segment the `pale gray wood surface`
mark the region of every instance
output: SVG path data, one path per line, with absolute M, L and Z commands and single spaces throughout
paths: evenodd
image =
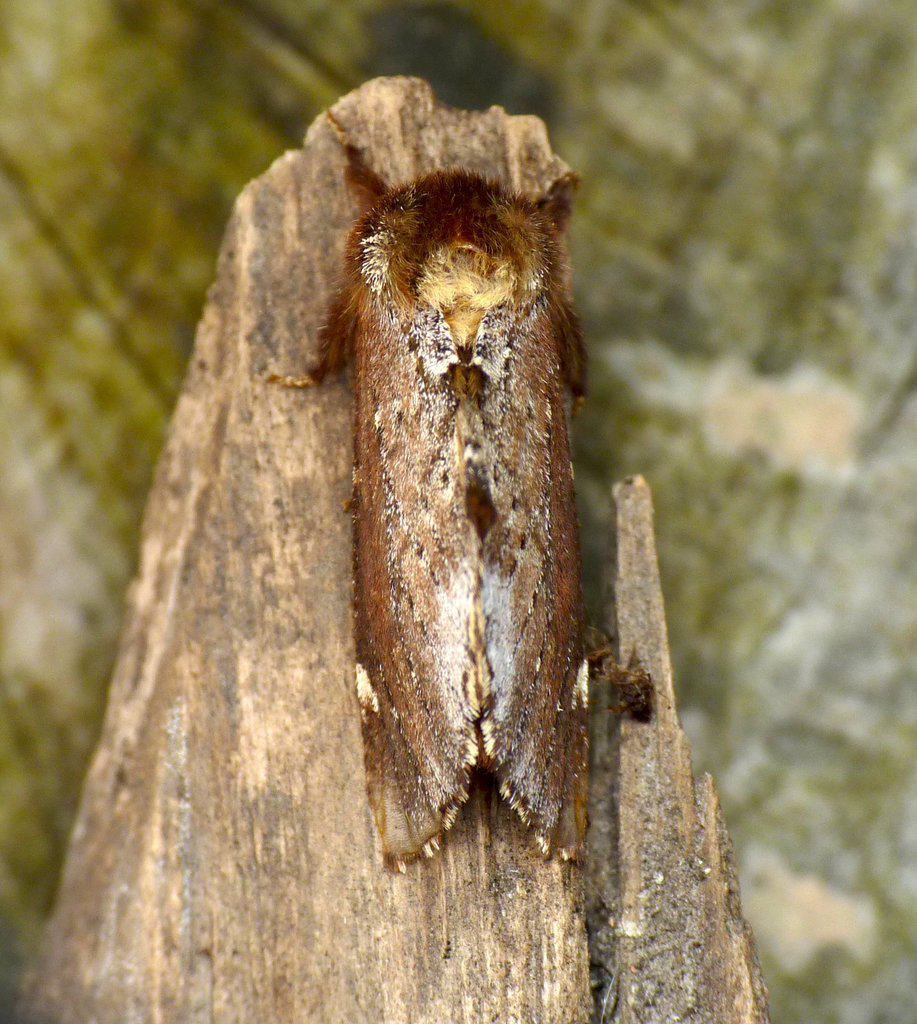
M 364 791 L 350 615 L 350 401 L 344 378 L 305 393 L 265 385 L 267 372 L 296 373 L 308 366 L 355 204 L 344 183 L 341 141 L 328 118 L 318 118 L 302 151 L 289 153 L 244 191 L 236 206 L 145 519 L 139 578 L 134 585 L 102 738 L 87 780 L 57 904 L 27 990 L 27 1005 L 37 1019 L 52 1021 L 412 1021 L 580 1022 L 616 1004 L 617 1020 L 657 1021 L 692 1008 L 695 1020 L 767 1020 L 752 944 L 739 914 L 734 873 L 711 782 L 693 788 L 686 742 L 676 722 L 646 490 L 619 491 L 617 613 L 622 650 L 636 649 L 660 686 L 658 718 L 647 726 L 625 721 L 617 745 L 614 719 L 600 712 L 593 771 L 592 830 L 587 870 L 540 857 L 517 818 L 497 799 L 473 798 L 437 855 L 398 876 L 385 872 Z M 335 105 L 334 118 L 392 181 L 457 161 L 536 192 L 562 172 L 538 119 L 442 109 L 417 79 L 371 82 Z M 587 946 L 587 905 L 594 943 Z
M 602 1003 L 607 1019 L 626 1024 L 694 1020 L 720 1024 L 765 1024 L 769 1019 L 767 995 L 751 930 L 742 917 L 735 860 L 711 776 L 693 779 L 689 744 L 678 719 L 654 536 L 652 501 L 647 484 L 640 477 L 627 479 L 614 488 L 615 555 L 611 583 L 613 598 L 609 614 L 624 662 L 635 652 L 653 679 L 655 711 L 648 724 L 624 717 L 619 727 L 602 729 L 598 714 L 594 712 L 590 856 L 587 866 L 592 956 L 604 964 Z

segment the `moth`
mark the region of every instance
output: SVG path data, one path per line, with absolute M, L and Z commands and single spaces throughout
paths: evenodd
M 539 197 L 522 195 L 466 169 L 442 170 L 391 186 L 370 168 L 357 148 L 347 144 L 347 178 L 364 207 L 346 243 L 342 281 L 320 335 L 320 360 L 308 375 L 288 382 L 313 385 L 352 361 L 354 394 L 353 553 L 356 691 L 361 711 L 367 790 L 388 866 L 402 870 L 413 857 L 432 854 L 468 796 L 473 774 L 491 773 L 502 795 L 530 827 L 541 851 L 575 859 L 581 852 L 586 822 L 588 665 L 585 655 L 581 563 L 567 418 L 585 391 L 585 349 L 570 294 L 565 235 L 576 177 L 567 173 Z

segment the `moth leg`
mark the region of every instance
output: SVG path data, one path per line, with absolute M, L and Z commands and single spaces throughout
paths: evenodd
M 265 377 L 266 382 L 289 388 L 305 388 L 317 386 L 321 383 L 321 379 L 312 374 L 289 375 L 289 376 L 271 373 Z
M 333 301 L 325 323 L 319 330 L 319 356 L 304 374 L 285 375 L 272 372 L 265 377 L 267 382 L 290 388 L 302 389 L 321 385 L 327 375 L 339 372 L 350 359 L 353 351 L 358 315 L 351 291 L 344 286 Z

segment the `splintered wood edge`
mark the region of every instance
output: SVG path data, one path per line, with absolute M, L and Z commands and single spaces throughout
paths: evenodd
M 712 778 L 706 774 L 696 783 L 692 774 L 690 746 L 678 720 L 654 532 L 652 495 L 642 476 L 620 481 L 613 489 L 615 520 L 615 558 L 613 566 L 613 606 L 619 657 L 626 663 L 632 652 L 653 677 L 655 712 L 649 724 L 622 719 L 619 737 L 617 907 L 614 966 L 619 999 L 615 1019 L 623 1023 L 642 1021 L 647 1010 L 664 1015 L 685 1012 L 680 983 L 658 976 L 646 989 L 635 975 L 634 963 L 641 962 L 643 971 L 667 972 L 675 961 L 700 997 L 695 1009 L 710 1011 L 712 1020 L 728 1006 L 730 1023 L 768 1024 L 768 998 L 751 929 L 742 917 L 735 859 Z M 685 945 L 683 954 L 668 960 L 659 951 L 674 942 Z M 664 895 L 656 892 L 659 877 L 664 877 Z

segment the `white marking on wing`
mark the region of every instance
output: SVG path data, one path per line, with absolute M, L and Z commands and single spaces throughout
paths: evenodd
M 371 710 L 378 714 L 380 710 L 378 698 L 376 693 L 371 683 L 367 672 L 362 664 L 356 663 L 356 686 L 358 699 L 361 706 L 365 711 Z

